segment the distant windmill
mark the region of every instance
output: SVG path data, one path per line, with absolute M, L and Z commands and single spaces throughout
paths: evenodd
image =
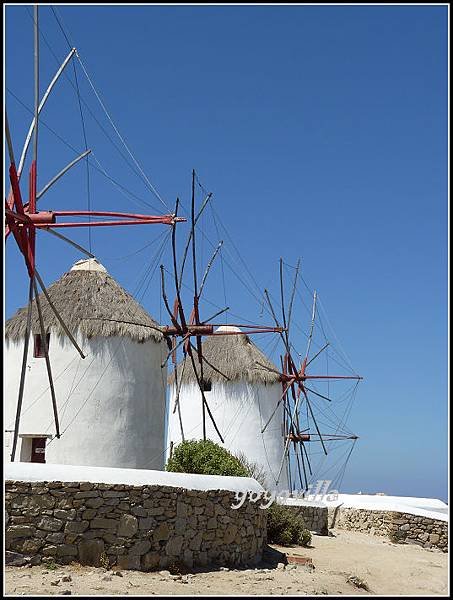
M 224 373 L 203 354 L 202 337 L 239 335 L 245 336 L 262 333 L 283 333 L 283 328 L 278 325 L 274 327 L 269 326 L 211 323 L 214 318 L 227 311 L 228 306 L 206 319 L 200 317 L 199 304 L 208 275 L 223 243 L 221 240 L 208 262 L 200 282 L 198 276 L 196 242 L 196 225 L 212 194 L 208 194 L 198 212 L 195 209 L 195 171 L 192 172 L 191 219 L 191 229 L 183 253 L 180 268 L 178 264 L 176 246 L 176 227 L 173 225 L 172 236 L 173 275 L 175 298 L 172 311 L 167 297 L 163 264 L 161 267 L 163 301 L 170 318 L 172 325 L 164 328 L 163 331 L 168 340 L 169 352 L 166 361 L 171 357 L 174 368 L 173 375 L 176 389 L 173 413 L 177 410 L 180 420 L 181 436 L 184 440 L 184 427 L 181 417 L 180 405 L 181 377 L 188 361 L 195 377 L 201 396 L 203 439 L 206 439 L 206 412 L 209 417 L 220 440 L 224 443 L 224 437 L 216 423 L 208 402 L 205 391 L 205 371 L 206 367 L 214 371 L 227 382 L 229 377 Z M 189 317 L 187 318 L 181 296 L 181 289 L 187 257 L 190 247 L 192 251 L 192 268 L 193 303 Z M 182 362 L 182 373 L 180 373 L 176 355 L 177 348 L 182 348 L 184 358 Z M 174 214 L 178 215 L 179 200 L 177 200 Z M 190 339 L 195 337 L 195 343 Z
M 317 292 L 313 294 L 311 321 L 305 354 L 298 368 L 293 356 L 290 332 L 295 292 L 300 269 L 300 258 L 297 263 L 288 309 L 285 311 L 285 297 L 283 279 L 283 260 L 280 258 L 280 277 L 281 321 L 277 318 L 268 290 L 265 290 L 265 296 L 276 326 L 282 329 L 280 336 L 284 347 L 284 354 L 281 358 L 281 371 L 273 371 L 279 374 L 282 382 L 282 394 L 272 414 L 262 429 L 263 434 L 275 416 L 280 405 L 284 405 L 284 435 L 285 439 L 284 450 L 277 478 L 277 484 L 280 478 L 285 464 L 290 468 L 290 449 L 292 444 L 296 460 L 300 483 L 303 489 L 308 489 L 307 469 L 312 476 L 312 469 L 308 453 L 305 444 L 313 442 L 319 443 L 326 456 L 328 452 L 325 442 L 347 439 L 356 440 L 357 436 L 353 435 L 331 434 L 325 434 L 321 432 L 309 395 L 314 395 L 330 403 L 332 399 L 308 386 L 311 381 L 350 380 L 362 380 L 360 375 L 351 375 L 310 374 L 306 369 L 329 347 L 329 341 L 315 353 L 311 356 L 311 349 L 317 311 Z M 302 421 L 301 408 L 304 402 L 307 410 L 304 424 Z M 317 433 L 310 432 L 310 418 Z M 257 363 L 265 370 L 270 369 L 266 364 Z

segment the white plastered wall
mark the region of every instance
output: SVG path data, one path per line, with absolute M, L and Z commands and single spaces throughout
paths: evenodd
M 99 337 L 88 340 L 76 336 L 87 357 L 83 360 L 69 341 L 51 334 L 49 348 L 60 422 L 61 438 L 56 440 L 52 405 L 48 382 L 45 358 L 33 358 L 33 339 L 30 340 L 22 411 L 19 434 L 38 436 L 52 434 L 46 445 L 46 463 L 94 466 L 154 469 L 162 469 L 164 465 L 166 370 L 161 368 L 164 345 L 151 340 L 140 344 L 127 337 Z M 23 342 L 7 342 L 5 362 L 5 461 L 10 458 L 23 352 Z M 22 437 L 18 439 L 15 461 L 20 461 Z
M 208 404 L 218 428 L 225 441 L 224 445 L 230 452 L 246 454 L 247 459 L 260 465 L 265 471 L 267 479 L 266 484 L 269 489 L 277 488 L 281 490 L 287 489 L 287 473 L 285 463 L 277 485 L 276 482 L 284 450 L 284 440 L 282 430 L 282 406 L 281 404 L 263 435 L 261 431 L 276 406 L 281 395 L 281 384 L 251 384 L 244 382 L 229 382 L 225 384 L 213 382 L 211 391 L 205 393 Z M 186 384 L 181 387 L 180 396 L 181 417 L 185 439 L 203 439 L 202 412 L 202 398 L 197 384 Z M 175 388 L 173 384 L 170 388 L 170 398 L 168 422 L 167 451 L 171 442 L 175 445 L 182 441 L 178 411 L 173 413 L 175 398 Z M 222 443 L 206 410 L 206 437 L 217 443 Z

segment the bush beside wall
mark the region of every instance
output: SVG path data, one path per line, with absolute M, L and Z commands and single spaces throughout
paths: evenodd
M 310 545 L 311 537 L 310 531 L 306 528 L 304 520 L 301 516 L 295 513 L 291 508 L 274 503 L 267 510 L 267 542 L 285 546 L 297 545 L 304 546 Z

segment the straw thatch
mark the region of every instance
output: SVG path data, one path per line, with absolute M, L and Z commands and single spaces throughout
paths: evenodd
M 205 338 L 202 345 L 202 354 L 206 360 L 203 364 L 203 377 L 205 381 L 221 383 L 228 383 L 228 381 L 241 381 L 259 384 L 272 384 L 280 382 L 279 374 L 267 369 L 277 370 L 275 366 L 251 340 L 247 335 L 236 334 L 234 335 L 216 335 Z M 184 383 L 197 382 L 190 357 L 187 357 L 178 364 L 178 380 Z M 167 377 L 170 385 L 175 382 L 174 371 Z M 194 350 L 194 356 L 196 368 L 199 376 L 199 369 L 198 356 Z M 211 365 L 228 377 L 228 380 L 210 366 Z M 262 367 L 256 363 L 261 363 Z
M 88 339 L 94 337 L 127 336 L 138 342 L 143 342 L 149 339 L 160 341 L 163 337 L 159 326 L 128 292 L 126 292 L 102 267 L 102 270 L 72 270 L 63 275 L 59 280 L 47 288 L 50 298 L 69 330 L 74 334 L 78 331 Z M 18 340 L 25 337 L 27 317 L 27 306 L 18 310 L 14 316 L 6 322 L 5 335 L 7 340 Z M 39 297 L 46 331 L 51 331 L 62 337 L 66 335 L 43 293 Z M 40 333 L 39 316 L 34 299 L 32 317 L 32 333 Z M 128 323 L 129 322 L 143 324 L 154 328 Z

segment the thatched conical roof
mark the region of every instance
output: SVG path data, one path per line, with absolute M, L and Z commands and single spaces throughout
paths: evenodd
M 87 339 L 95 337 L 127 336 L 135 341 L 143 342 L 149 339 L 160 341 L 163 337 L 159 326 L 136 300 L 114 280 L 96 259 L 77 261 L 74 266 L 57 281 L 46 289 L 51 300 L 71 333 L 81 332 Z M 7 340 L 19 340 L 25 336 L 27 317 L 27 306 L 17 310 L 15 315 L 5 323 L 5 336 Z M 46 330 L 64 337 L 66 334 L 45 297 L 41 292 L 39 298 Z M 35 300 L 33 300 L 32 329 L 33 333 L 40 333 L 39 318 Z M 147 326 L 135 325 L 139 323 Z
M 272 384 L 280 381 L 279 374 L 274 372 L 278 369 L 250 339 L 247 335 L 238 334 L 234 335 L 227 335 L 209 336 L 205 338 L 202 345 L 204 361 L 203 366 L 203 377 L 205 381 L 224 383 L 231 381 L 242 381 L 252 383 Z M 187 357 L 177 365 L 179 380 L 184 383 L 197 382 L 190 357 Z M 217 330 L 241 331 L 237 327 L 225 326 Z M 174 371 L 167 377 L 170 385 L 174 383 Z M 194 351 L 195 365 L 199 376 L 198 358 Z M 223 375 L 227 376 L 227 380 Z

